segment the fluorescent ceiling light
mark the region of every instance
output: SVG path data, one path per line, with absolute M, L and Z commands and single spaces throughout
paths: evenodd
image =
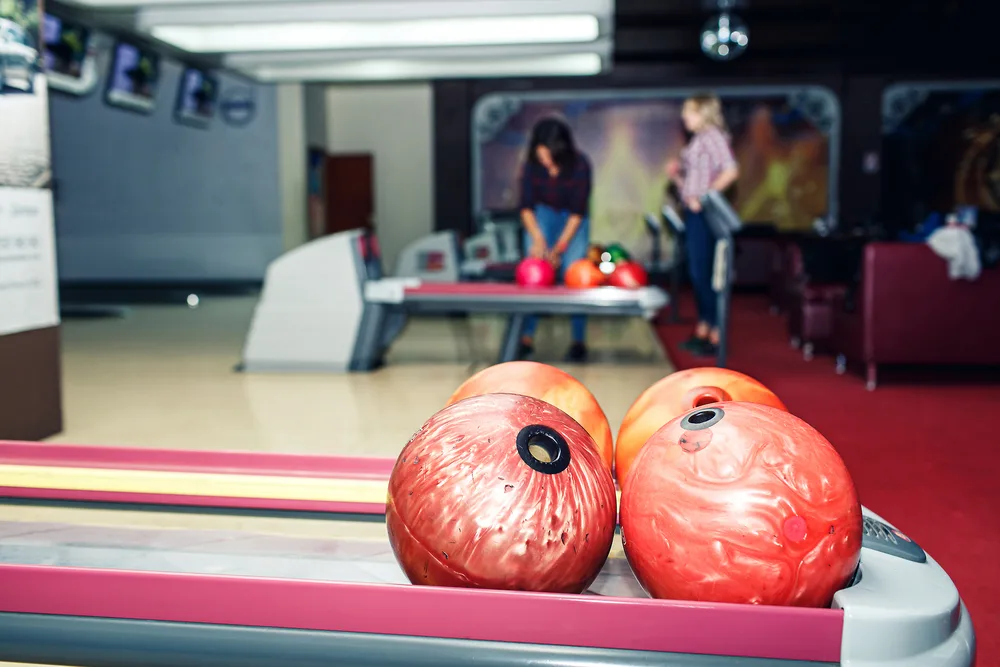
M 499 59 L 378 59 L 305 63 L 269 64 L 245 68 L 243 72 L 257 79 L 268 82 L 289 81 L 355 82 L 368 81 L 422 80 L 452 78 L 477 78 L 531 76 L 584 76 L 600 74 L 603 70 L 603 59 L 597 53 L 577 53 L 548 56 Z
M 319 50 L 513 44 L 582 43 L 595 41 L 601 34 L 597 17 L 587 15 L 470 18 L 399 21 L 267 23 L 222 24 L 216 25 L 156 25 L 148 29 L 153 37 L 189 52 L 216 53 L 302 50 Z
M 613 11 L 614 0 L 265 0 L 150 0 L 66 0 L 66 4 L 98 8 L 109 8 L 144 7 L 190 9 L 209 6 L 214 7 L 235 6 L 252 11 L 265 7 L 275 7 L 280 8 L 302 4 L 307 2 L 326 11 L 338 13 L 343 21 L 357 18 L 365 18 L 374 13 L 378 19 L 388 16 L 399 18 L 462 16 L 478 16 L 502 14 L 591 13 L 609 16 Z M 517 7 L 524 6 L 526 10 Z
M 251 70 L 261 67 L 328 65 L 334 63 L 378 60 L 401 61 L 444 61 L 457 62 L 491 60 L 504 61 L 531 59 L 545 59 L 551 56 L 593 53 L 610 63 L 613 53 L 613 41 L 606 37 L 587 44 L 504 45 L 383 49 L 328 50 L 230 53 L 223 56 L 224 67 L 239 70 Z

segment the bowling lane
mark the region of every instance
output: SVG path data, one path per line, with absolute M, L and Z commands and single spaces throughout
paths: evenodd
M 493 361 L 499 344 L 504 320 L 491 317 L 415 319 L 393 348 L 386 368 L 370 374 L 330 375 L 249 375 L 234 372 L 255 301 L 251 298 L 203 298 L 199 307 L 135 306 L 121 319 L 67 319 L 63 324 L 65 429 L 53 442 L 141 447 L 335 454 L 394 457 L 413 432 L 440 407 L 464 380 Z M 536 341 L 538 361 L 552 362 L 582 380 L 598 398 L 615 432 L 630 403 L 648 386 L 672 370 L 648 324 L 636 319 L 593 319 L 589 331 L 594 363 L 576 367 L 558 363 L 568 345 L 568 321 L 561 317 L 542 321 Z

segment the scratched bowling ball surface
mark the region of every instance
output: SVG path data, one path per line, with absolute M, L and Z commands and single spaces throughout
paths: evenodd
M 756 404 L 736 402 L 701 407 L 664 426 L 644 445 L 622 490 L 620 516 L 625 553 L 638 581 L 653 598 L 811 607 L 828 607 L 835 592 L 847 585 L 859 563 L 862 534 L 862 510 L 854 484 L 843 461 L 828 441 L 804 421 L 784 411 Z
M 388 536 L 398 563 L 413 584 L 569 593 L 581 593 L 596 579 L 610 552 L 616 524 L 616 496 L 613 480 L 586 430 L 567 414 L 540 399 L 509 394 L 491 394 L 462 400 L 433 415 L 404 447 L 390 476 L 386 515 Z
M 622 486 L 637 454 L 649 438 L 666 423 L 696 407 L 720 401 L 740 401 L 762 404 L 784 410 L 785 406 L 771 390 L 750 376 L 724 368 L 703 367 L 679 371 L 671 374 L 647 388 L 630 407 L 620 426 L 615 447 L 615 475 L 620 486 Z
M 449 399 L 447 406 L 469 397 L 491 393 L 507 393 L 525 395 L 545 401 L 565 412 L 583 426 L 592 437 L 599 453 L 609 471 L 613 467 L 614 445 L 609 422 L 598 401 L 585 385 L 571 375 L 550 365 L 528 361 L 515 361 L 493 365 L 474 375 L 461 385 Z

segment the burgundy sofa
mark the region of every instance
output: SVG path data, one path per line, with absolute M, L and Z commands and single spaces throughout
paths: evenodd
M 883 365 L 989 365 L 1000 364 L 1000 268 L 986 269 L 975 282 L 948 278 L 946 261 L 924 244 L 877 242 L 864 246 L 860 281 L 847 297 L 838 297 L 834 312 L 832 345 L 837 355 L 837 371 L 843 373 L 851 362 L 865 366 L 868 390 L 876 389 L 878 368 Z

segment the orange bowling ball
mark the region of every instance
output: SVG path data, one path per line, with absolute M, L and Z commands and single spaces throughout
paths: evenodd
M 587 259 L 581 259 L 572 263 L 565 269 L 564 282 L 567 287 L 578 289 L 593 288 L 603 286 L 606 281 L 606 276 L 595 264 Z
M 386 511 L 387 532 L 396 559 L 412 584 L 580 594 L 594 581 L 608 557 L 616 528 L 616 496 L 613 478 L 599 456 L 587 431 L 566 413 L 540 399 L 510 394 L 494 394 L 472 397 L 445 408 L 430 418 L 404 447 L 390 475 Z
M 451 405 L 468 397 L 494 393 L 519 394 L 546 401 L 568 414 L 585 428 L 594 440 L 598 452 L 610 472 L 613 462 L 613 439 L 608 419 L 593 394 L 579 381 L 567 373 L 550 365 L 527 361 L 515 361 L 493 365 L 474 375 L 461 385 L 448 400 L 447 405 Z
M 809 424 L 785 411 L 753 403 L 731 402 L 700 407 L 668 423 L 653 435 L 639 453 L 621 495 L 620 518 L 624 550 L 637 580 L 653 598 L 693 601 L 812 607 L 829 607 L 835 592 L 847 585 L 859 565 L 862 536 L 862 510 L 852 477 L 834 447 Z
M 620 426 L 615 449 L 615 475 L 620 487 L 624 485 L 626 477 L 638 452 L 653 433 L 674 418 L 696 407 L 720 401 L 742 401 L 767 405 L 782 410 L 787 410 L 784 405 L 773 392 L 756 380 L 742 373 L 722 368 L 702 367 L 675 372 L 652 385 L 632 404 Z

